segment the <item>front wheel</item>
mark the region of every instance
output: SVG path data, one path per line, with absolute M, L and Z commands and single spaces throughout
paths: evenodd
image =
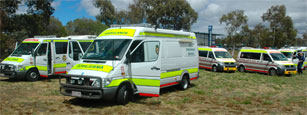
M 129 88 L 128 90 L 127 86 L 123 86 L 119 89 L 116 100 L 118 104 L 123 105 L 127 104 L 129 101 L 130 96 L 128 95 L 130 95 Z
M 244 66 L 240 66 L 239 69 L 240 72 L 245 72 L 245 67 Z
M 39 79 L 39 75 L 38 71 L 34 69 L 30 69 L 27 74 L 26 76 L 26 80 L 30 81 L 34 82 L 32 81 L 37 81 Z
M 214 65 L 212 68 L 213 73 L 214 72 L 217 72 L 217 67 Z
M 276 76 L 277 75 L 277 71 L 274 69 L 270 69 L 269 71 L 269 75 L 272 76 Z

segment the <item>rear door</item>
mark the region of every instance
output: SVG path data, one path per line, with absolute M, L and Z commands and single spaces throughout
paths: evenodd
M 79 61 L 83 54 L 83 52 L 80 45 L 77 41 L 69 41 L 68 50 L 67 54 L 68 52 L 68 54 L 66 62 L 67 66 L 66 67 L 66 71 L 69 71 L 75 64 L 79 63 Z
M 161 69 L 160 71 L 161 65 L 161 56 L 159 56 L 160 48 L 160 41 L 156 40 L 158 41 L 145 41 L 137 46 L 132 52 L 131 57 L 131 68 L 132 80 L 136 85 L 140 96 L 159 96 L 160 84 L 160 79 Z

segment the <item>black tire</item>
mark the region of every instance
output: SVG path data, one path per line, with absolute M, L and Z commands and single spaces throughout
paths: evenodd
M 217 72 L 217 66 L 213 65 L 215 66 L 212 66 L 212 70 L 213 72 Z
M 272 76 L 276 76 L 277 75 L 277 71 L 274 69 L 270 69 L 269 71 L 269 75 Z
M 189 80 L 187 76 L 185 75 L 184 75 L 179 85 L 178 86 L 178 87 L 180 90 L 184 90 L 188 88 L 189 84 Z
M 121 105 L 125 105 L 129 102 L 131 95 L 130 97 L 131 93 L 127 86 L 125 85 L 121 87 L 120 88 L 117 94 L 116 100 L 117 104 Z
M 27 72 L 26 79 L 27 80 L 33 82 L 38 80 L 40 76 L 37 70 L 33 69 L 31 69 Z
M 240 67 L 239 65 L 239 72 L 245 72 L 245 67 L 241 65 Z

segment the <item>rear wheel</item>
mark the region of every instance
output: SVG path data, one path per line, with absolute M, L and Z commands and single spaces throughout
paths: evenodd
M 270 69 L 269 71 L 269 75 L 272 76 L 276 76 L 277 75 L 277 71 L 274 69 Z
M 217 72 L 217 67 L 214 65 L 212 68 L 213 73 L 214 72 Z
M 26 76 L 26 80 L 30 81 L 34 82 L 32 81 L 37 81 L 39 79 L 39 75 L 38 71 L 34 69 L 30 69 L 27 74 Z
M 241 72 L 245 72 L 245 67 L 241 65 L 239 68 L 240 73 Z
M 120 88 L 118 92 L 116 100 L 118 104 L 123 105 L 127 104 L 129 102 L 131 93 L 128 87 L 127 86 L 124 86 L 120 87 Z
M 183 77 L 179 85 L 179 89 L 183 90 L 187 89 L 189 85 L 189 81 L 187 76 L 186 75 L 184 76 Z

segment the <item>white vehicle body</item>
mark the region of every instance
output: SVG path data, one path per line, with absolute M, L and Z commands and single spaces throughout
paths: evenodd
M 211 70 L 215 72 L 218 71 L 229 71 L 233 72 L 236 71 L 236 62 L 233 58 L 228 52 L 227 50 L 223 48 L 218 48 L 204 47 L 200 47 L 198 48 L 199 52 L 199 67 L 202 68 Z
M 116 99 L 120 103 L 124 103 L 127 95 L 133 93 L 142 96 L 147 96 L 156 97 L 160 95 L 160 88 L 168 87 L 174 85 L 183 84 L 183 89 L 186 89 L 190 80 L 198 79 L 198 62 L 197 41 L 194 33 L 170 30 L 139 27 L 122 27 L 120 28 L 110 28 L 101 33 L 87 50 L 79 64 L 78 64 L 71 69 L 65 77 L 66 82 L 60 82 L 61 86 L 60 90 L 63 95 L 92 99 Z M 127 91 L 123 93 L 122 91 Z
M 81 44 L 83 44 L 84 48 L 90 44 L 96 37 L 87 35 L 85 36 L 71 36 L 59 38 L 49 38 L 45 37 L 34 38 L 30 38 L 23 40 L 21 44 L 14 50 L 12 54 L 3 60 L 0 64 L 0 72 L 4 74 L 10 78 L 24 79 L 25 78 L 30 81 L 36 81 L 39 77 L 47 77 L 51 75 L 61 74 L 66 73 L 69 65 L 77 62 L 84 52 Z
M 285 75 L 296 74 L 296 68 L 294 64 L 291 60 L 290 62 L 281 52 L 277 50 L 257 49 L 241 49 L 238 55 L 237 60 L 237 66 L 240 72 L 249 71 L 262 73 L 266 73 L 270 75 Z
M 299 61 L 300 60 L 295 57 L 298 56 L 298 53 L 301 52 L 304 54 L 302 55 L 306 57 L 306 51 L 307 53 L 306 49 L 302 48 L 289 48 L 285 49 L 280 49 L 278 50 L 282 53 L 297 66 Z M 306 66 L 307 62 L 305 59 L 304 65 L 303 63 L 302 69 L 304 69 L 307 65 Z

